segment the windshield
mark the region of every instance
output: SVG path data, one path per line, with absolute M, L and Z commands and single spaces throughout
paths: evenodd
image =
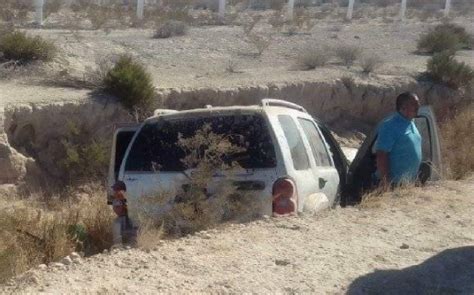
M 205 125 L 209 125 L 213 133 L 226 136 L 232 145 L 242 148 L 241 152 L 225 158 L 228 163 L 235 161 L 242 167 L 246 169 L 263 168 L 271 168 L 276 166 L 276 159 L 272 141 L 265 119 L 259 114 L 234 115 L 197 117 L 176 120 L 161 118 L 156 121 L 148 123 L 143 127 L 134 142 L 126 162 L 125 171 L 183 171 L 189 167 L 185 167 L 182 161 L 186 155 L 184 150 L 178 145 L 178 139 L 180 135 L 184 138 L 192 137 Z

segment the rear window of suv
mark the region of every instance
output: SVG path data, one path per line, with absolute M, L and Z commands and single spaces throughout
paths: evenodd
M 241 147 L 243 151 L 224 159 L 229 164 L 234 161 L 245 169 L 268 168 L 276 167 L 276 158 L 272 140 L 265 120 L 261 114 L 239 114 L 235 115 L 204 116 L 181 119 L 161 118 L 156 121 L 148 123 L 143 127 L 134 142 L 126 162 L 125 171 L 182 171 L 190 167 L 185 167 L 182 160 L 187 156 L 185 152 L 178 144 L 179 134 L 184 138 L 192 137 L 205 125 L 209 125 L 213 133 L 225 136 L 234 146 Z

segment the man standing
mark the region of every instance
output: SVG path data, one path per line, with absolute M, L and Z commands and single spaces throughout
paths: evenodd
M 382 186 L 397 185 L 416 181 L 422 157 L 422 153 L 421 136 L 413 120 L 417 116 L 420 105 L 419 99 L 416 94 L 409 92 L 405 92 L 398 96 L 396 102 L 396 113 L 388 118 L 384 120 L 378 131 L 378 136 L 375 149 L 376 149 L 377 172 L 376 175 L 379 179 Z

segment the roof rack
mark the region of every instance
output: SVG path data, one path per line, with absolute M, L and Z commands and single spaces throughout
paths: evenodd
M 154 114 L 154 116 L 158 116 L 160 115 L 174 113 L 178 112 L 177 110 L 167 109 L 156 109 L 155 108 L 153 116 Z
M 264 107 L 270 106 L 274 106 L 285 107 L 297 110 L 303 112 L 307 113 L 306 109 L 301 106 L 294 103 L 289 102 L 284 100 L 276 99 L 266 98 L 261 100 L 261 105 Z

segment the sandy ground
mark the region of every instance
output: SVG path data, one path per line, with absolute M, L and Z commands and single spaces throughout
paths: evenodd
M 0 80 L 0 106 L 8 103 L 27 102 L 37 102 L 82 99 L 87 98 L 83 91 L 71 88 L 66 90 L 41 83 L 61 72 L 80 78 L 89 77 L 98 60 L 108 59 L 112 56 L 125 53 L 133 55 L 144 63 L 152 74 L 154 82 L 157 88 L 236 87 L 242 85 L 259 85 L 271 83 L 302 81 L 332 81 L 345 75 L 359 76 L 369 83 L 375 84 L 389 81 L 404 80 L 425 70 L 426 63 L 428 56 L 414 54 L 417 39 L 421 33 L 438 24 L 440 20 L 430 19 L 424 22 L 414 19 L 403 22 L 385 22 L 382 18 L 353 20 L 350 24 L 334 20 L 318 20 L 310 31 L 300 31 L 295 35 L 290 36 L 271 27 L 264 18 L 254 28 L 252 32 L 271 40 L 270 47 L 257 57 L 255 47 L 247 41 L 241 25 L 191 27 L 186 36 L 163 39 L 153 39 L 153 30 L 143 29 L 111 30 L 111 32 L 84 30 L 30 29 L 26 30 L 33 35 L 40 35 L 54 42 L 59 49 L 58 57 L 39 71 L 35 70 L 29 71 L 12 79 Z M 377 55 L 384 62 L 374 75 L 362 76 L 358 63 L 349 70 L 333 57 L 327 66 L 311 71 L 301 71 L 297 64 L 297 57 L 309 48 L 320 48 L 332 52 L 334 48 L 347 45 L 360 47 L 364 56 Z M 473 16 L 455 18 L 453 22 L 463 25 L 469 32 L 474 33 Z M 474 66 L 474 51 L 460 51 L 457 58 Z M 229 73 L 226 69 L 231 62 L 236 73 Z
M 363 208 L 341 208 L 321 213 L 317 216 L 279 219 L 270 218 L 246 224 L 230 225 L 177 240 L 162 241 L 147 251 L 138 249 L 118 250 L 73 262 L 69 265 L 44 266 L 31 271 L 0 288 L 0 293 L 33 293 L 42 292 L 59 294 L 70 293 L 186 293 L 190 292 L 237 293 L 251 292 L 256 293 L 367 294 L 474 294 L 474 221 L 472 213 L 473 204 L 474 179 L 461 182 L 441 182 L 422 189 L 412 189 L 407 192 L 397 192 L 381 202 L 373 201 Z

